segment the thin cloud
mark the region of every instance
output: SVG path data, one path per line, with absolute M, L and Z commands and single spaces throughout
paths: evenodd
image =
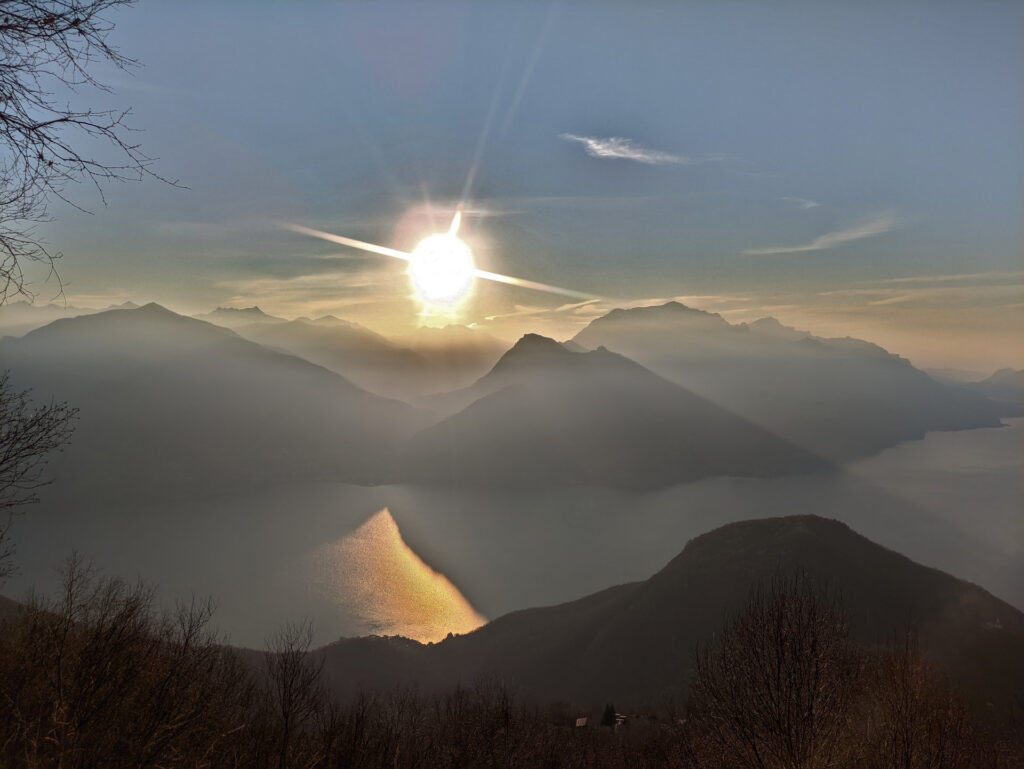
M 996 283 L 984 285 L 956 285 L 924 286 L 894 284 L 890 281 L 889 287 L 839 289 L 816 293 L 817 297 L 841 298 L 860 306 L 875 306 L 910 303 L 927 304 L 938 304 L 948 307 L 964 305 L 973 305 L 995 307 L 1007 301 L 1015 301 L 1024 294 L 1024 283 Z M 815 304 L 811 297 L 807 302 L 808 306 Z
M 602 304 L 599 314 L 605 314 L 608 310 L 604 308 L 605 300 L 597 299 L 590 299 L 585 301 L 560 305 L 553 308 L 547 307 L 515 304 L 513 311 L 505 313 L 495 314 L 485 316 L 486 321 L 522 316 L 528 316 L 536 318 L 543 318 L 563 313 L 578 314 L 580 310 L 591 307 L 596 303 Z
M 746 249 L 742 253 L 748 255 L 765 255 L 808 252 L 832 249 L 847 243 L 883 234 L 895 229 L 899 222 L 895 214 L 887 213 L 856 226 L 823 235 L 806 245 Z
M 281 278 L 275 277 L 260 277 L 222 281 L 216 286 L 232 293 L 230 301 L 253 301 L 260 303 L 269 300 L 277 300 L 295 302 L 309 301 L 325 297 L 351 296 L 384 291 L 392 288 L 396 281 L 401 279 L 401 270 L 397 271 L 390 266 L 382 266 L 375 269 L 353 274 L 347 271 L 321 272 Z
M 582 136 L 568 133 L 562 133 L 559 138 L 569 141 L 577 142 L 583 145 L 587 154 L 592 157 L 606 159 L 624 159 L 650 165 L 681 164 L 689 164 L 700 161 L 690 158 L 658 150 L 643 147 L 635 144 L 629 139 L 621 137 L 610 137 L 602 138 Z M 715 156 L 706 160 L 721 160 L 722 156 Z
M 545 307 L 529 305 L 513 304 L 513 310 L 509 312 L 493 314 L 484 316 L 484 321 L 491 322 L 497 320 L 515 317 L 540 317 L 557 311 Z
M 456 210 L 461 210 L 463 217 L 477 217 L 484 218 L 505 216 L 522 212 L 514 210 L 507 210 L 463 203 L 462 201 L 453 200 L 451 201 L 436 201 L 419 205 L 412 208 L 406 215 L 421 215 L 444 219 L 450 221 Z
M 902 277 L 879 280 L 878 283 L 915 283 L 938 282 L 962 282 L 980 280 L 993 280 L 1016 279 L 1024 278 L 1024 270 L 1017 271 L 968 273 Z
M 588 210 L 616 208 L 629 206 L 642 207 L 655 203 L 679 199 L 683 196 L 672 194 L 620 196 L 588 195 L 526 196 L 499 198 L 490 198 L 485 201 L 489 204 L 515 209 L 557 206 Z
M 782 200 L 792 203 L 802 210 L 805 210 L 813 208 L 820 207 L 822 203 L 808 199 L 798 197 L 784 196 Z
M 895 277 L 862 282 L 856 287 L 818 292 L 817 296 L 876 296 L 908 291 L 926 291 L 945 286 L 955 288 L 949 284 L 977 284 L 963 286 L 958 288 L 971 288 L 987 286 L 1014 286 L 1024 289 L 1024 270 L 1016 271 L 1000 271 Z
M 1019 299 L 1024 293 L 1024 286 L 1017 284 L 1004 285 L 955 286 L 891 289 L 885 289 L 878 294 L 883 297 L 866 303 L 871 306 L 914 303 L 920 305 L 928 305 L 948 307 L 965 306 L 984 306 L 990 308 L 999 306 Z

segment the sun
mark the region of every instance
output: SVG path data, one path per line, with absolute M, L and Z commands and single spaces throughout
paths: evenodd
M 450 232 L 433 234 L 423 239 L 410 254 L 408 273 L 419 296 L 425 303 L 453 305 L 465 298 L 471 288 L 475 274 L 475 267 L 471 250 L 460 238 Z
M 476 278 L 529 289 L 581 299 L 588 303 L 601 300 L 600 296 L 538 282 L 477 269 L 469 246 L 457 236 L 462 218 L 461 204 L 454 215 L 448 232 L 433 234 L 423 239 L 411 253 L 386 246 L 373 244 L 291 223 L 279 222 L 280 227 L 348 247 L 403 260 L 409 263 L 407 272 L 425 309 L 434 306 L 449 316 L 468 295 Z

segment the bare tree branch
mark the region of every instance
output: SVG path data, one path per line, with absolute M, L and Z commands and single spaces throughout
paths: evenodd
M 49 455 L 67 443 L 73 432 L 77 410 L 63 403 L 32 404 L 29 391 L 15 391 L 6 372 L 0 375 L 0 513 L 7 513 L 7 518 L 0 526 L 0 580 L 10 575 L 9 559 L 13 552 L 11 544 L 7 536 L 13 509 L 36 502 L 38 490 L 51 482 L 44 474 Z
M 700 738 L 726 765 L 748 769 L 808 769 L 833 765 L 841 748 L 858 666 L 857 656 L 848 636 L 845 618 L 834 601 L 830 600 L 804 575 L 799 573 L 791 578 L 778 575 L 771 584 L 756 586 L 745 609 L 730 622 L 714 643 L 699 652 L 688 708 L 690 725 Z
M 60 254 L 49 249 L 37 233 L 36 225 L 49 219 L 49 204 L 54 197 L 81 208 L 66 195 L 69 184 L 87 181 L 96 189 L 102 202 L 104 184 L 159 176 L 152 170 L 153 160 L 130 137 L 129 110 L 81 108 L 61 99 L 69 93 L 77 97 L 86 91 L 104 93 L 110 90 L 93 75 L 96 65 L 107 63 L 123 70 L 137 64 L 107 42 L 113 25 L 105 15 L 115 8 L 132 4 L 135 0 L 0 0 L 0 304 L 16 294 L 32 298 L 24 270 L 30 262 L 48 266 L 53 277 Z M 104 156 L 89 154 L 84 147 L 93 147 Z

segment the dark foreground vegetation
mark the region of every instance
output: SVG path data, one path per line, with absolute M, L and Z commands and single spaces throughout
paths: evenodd
M 0 767 L 656 767 L 852 767 L 1024 767 L 1024 723 L 985 723 L 967 710 L 942 676 L 918 653 L 911 635 L 885 648 L 867 649 L 850 641 L 842 611 L 805 577 L 780 578 L 754 589 L 746 607 L 697 656 L 696 672 L 686 704 L 663 703 L 615 722 L 613 708 L 586 713 L 561 703 L 544 706 L 517 701 L 511 684 L 482 680 L 439 696 L 401 690 L 338 701 L 324 685 L 308 627 L 287 627 L 261 655 L 220 645 L 210 629 L 211 605 L 196 601 L 169 614 L 158 611 L 151 589 L 97 576 L 77 563 L 69 564 L 61 597 L 9 609 L 0 640 Z M 575 727 L 579 716 L 589 716 L 587 727 Z

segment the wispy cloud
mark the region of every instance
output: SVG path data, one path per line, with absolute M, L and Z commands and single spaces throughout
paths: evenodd
M 822 235 L 805 245 L 747 249 L 742 252 L 747 255 L 764 255 L 808 252 L 832 249 L 847 243 L 883 234 L 893 230 L 899 223 L 898 218 L 892 213 L 885 213 L 855 226 Z
M 501 198 L 490 198 L 485 201 L 488 205 L 502 206 L 513 211 L 524 209 L 548 208 L 554 206 L 587 210 L 613 209 L 625 207 L 645 207 L 653 204 L 682 199 L 682 195 L 670 194 L 617 196 L 601 195 L 524 196 Z
M 578 314 L 598 303 L 601 307 L 598 314 L 604 314 L 608 311 L 604 306 L 607 300 L 591 299 L 580 302 L 564 304 L 554 307 L 536 306 L 515 304 L 512 311 L 484 316 L 486 321 L 494 321 L 500 319 L 523 316 L 527 316 L 535 318 L 544 318 L 563 313 Z
M 781 199 L 795 205 L 799 208 L 804 210 L 813 208 L 820 207 L 822 203 L 808 199 L 797 197 L 785 196 Z
M 404 272 L 386 264 L 371 270 L 355 274 L 343 271 L 325 273 L 321 272 L 279 278 L 266 276 L 224 281 L 217 284 L 217 288 L 226 293 L 222 301 L 235 306 L 255 304 L 277 307 L 282 312 L 298 309 L 298 314 L 306 314 L 305 307 L 321 303 L 327 303 L 334 307 L 380 301 L 384 298 L 404 297 L 408 292 L 400 288 Z
M 924 276 L 914 276 L 883 279 L 875 282 L 882 283 L 902 283 L 959 282 L 982 281 L 986 280 L 993 281 L 1011 280 L 1024 278 L 1024 270 L 1016 271 L 999 271 L 975 273 L 948 274 Z
M 564 133 L 558 138 L 582 144 L 587 154 L 592 157 L 606 159 L 624 159 L 650 165 L 683 164 L 682 165 L 717 161 L 726 159 L 727 155 L 719 154 L 706 155 L 697 158 L 678 155 L 637 145 L 631 139 L 620 137 L 591 137 Z

